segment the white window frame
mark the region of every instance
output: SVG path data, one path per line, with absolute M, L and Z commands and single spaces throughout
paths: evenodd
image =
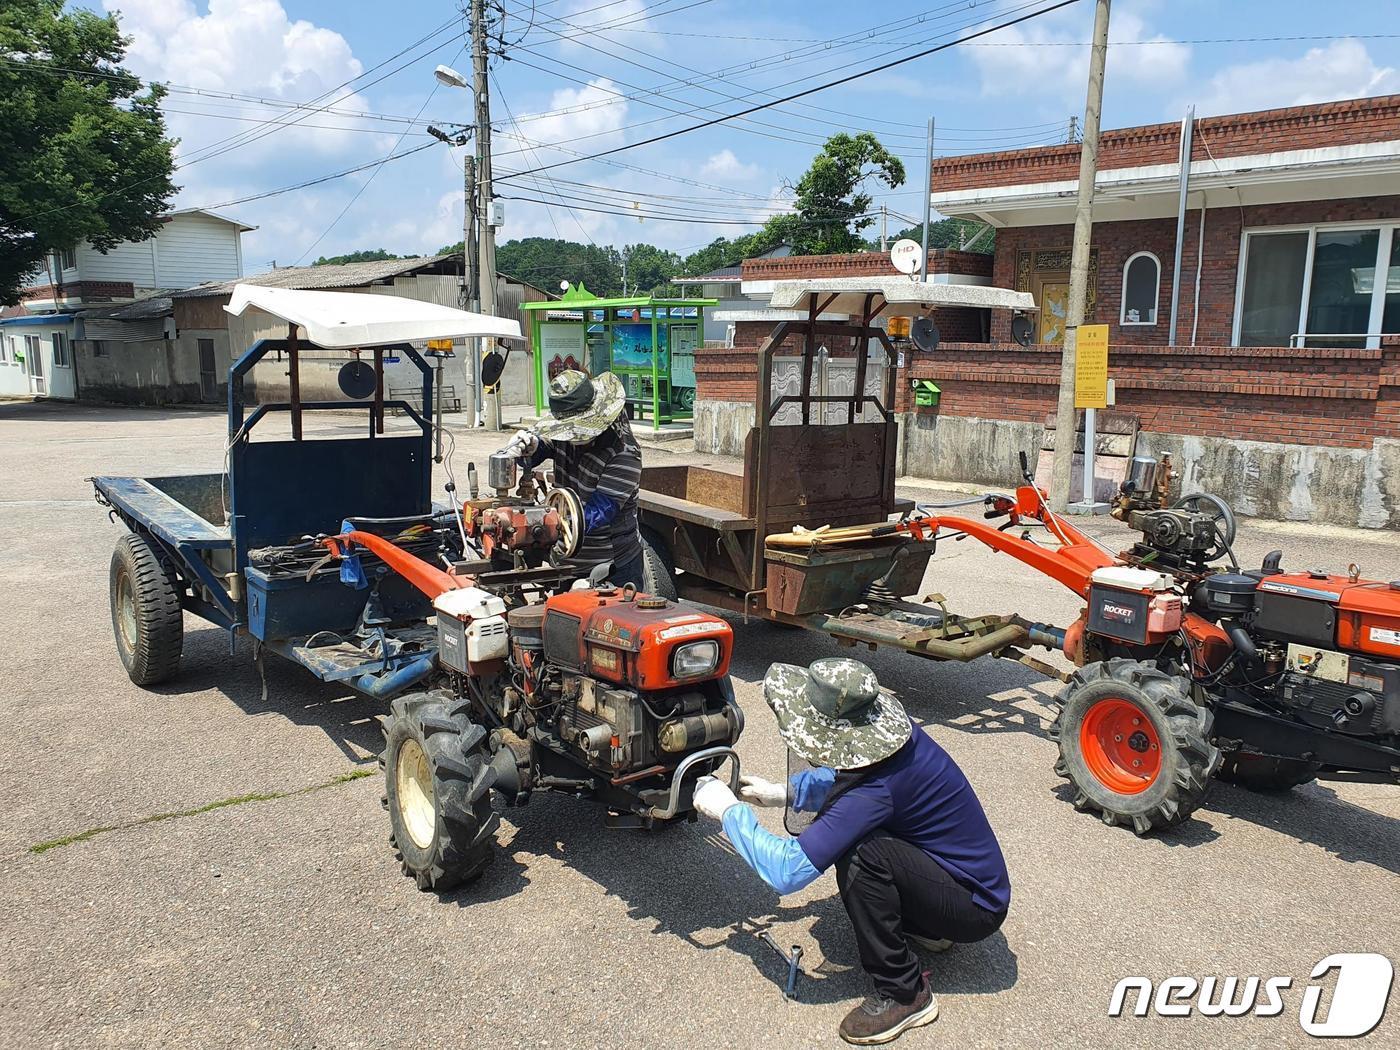
M 1120 326 L 1157 326 L 1160 314 L 1160 299 L 1162 268 L 1161 261 L 1152 251 L 1137 251 L 1127 259 L 1123 266 L 1120 299 Z M 1153 319 L 1132 321 L 1127 318 L 1127 307 L 1126 300 L 1128 271 L 1134 260 L 1142 257 L 1150 258 L 1156 266 L 1156 280 L 1154 292 Z
M 62 368 L 68 369 L 72 367 L 72 346 L 65 333 L 56 330 L 52 335 L 51 342 L 53 362 L 55 369 Z M 60 361 L 60 348 L 62 352 Z
M 1293 344 L 1306 347 L 1309 334 L 1306 330 L 1310 301 L 1313 264 L 1318 232 L 1379 229 L 1378 245 L 1374 271 L 1373 295 L 1365 340 L 1365 349 L 1379 349 L 1390 258 L 1393 240 L 1400 237 L 1400 219 L 1363 220 L 1322 223 L 1250 227 L 1242 230 L 1239 248 L 1234 315 L 1231 342 L 1234 347 L 1240 346 L 1243 300 L 1248 257 L 1248 240 L 1251 235 L 1305 232 L 1309 234 L 1305 260 L 1299 316 Z M 1332 333 L 1312 333 L 1319 338 Z
M 60 270 L 65 271 L 77 268 L 76 254 L 76 250 L 72 247 L 60 250 L 59 256 Z
M 10 346 L 12 337 L 4 333 L 0 333 L 0 364 L 8 364 L 11 360 Z

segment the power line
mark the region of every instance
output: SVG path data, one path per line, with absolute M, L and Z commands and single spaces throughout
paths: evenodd
M 1069 6 L 1079 0 L 1060 0 L 1050 6 L 965 36 L 839 79 L 815 86 L 776 100 L 756 104 L 733 114 L 728 114 L 636 142 L 618 146 L 584 158 L 560 161 L 522 173 L 530 174 L 618 153 L 683 135 L 725 122 L 846 83 L 928 56 L 977 38 L 1030 20 Z

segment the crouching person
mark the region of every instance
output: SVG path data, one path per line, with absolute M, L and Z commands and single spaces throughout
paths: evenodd
M 860 963 L 873 982 L 875 993 L 844 1017 L 840 1037 L 855 1045 L 885 1044 L 909 1029 L 935 1021 L 938 1007 L 913 947 L 940 952 L 954 943 L 980 941 L 1001 928 L 1010 902 L 1009 879 L 1000 847 L 978 800 L 962 771 L 933 739 L 913 725 L 897 699 L 881 689 L 871 669 L 852 659 L 832 658 L 815 661 L 809 668 L 774 663 L 764 681 L 765 699 L 776 715 L 781 736 L 805 767 L 779 785 L 748 775 L 741 777 L 741 801 L 718 778 L 702 777 L 694 794 L 696 810 L 721 821 L 727 838 L 756 873 L 780 894 L 795 892 L 834 866 L 841 897 L 853 927 Z M 747 802 L 816 815 L 796 838 L 775 835 L 762 828 Z

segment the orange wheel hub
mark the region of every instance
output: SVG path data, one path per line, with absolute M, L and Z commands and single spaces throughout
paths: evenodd
M 1089 771 L 1104 786 L 1119 794 L 1138 794 L 1155 783 L 1161 768 L 1161 748 L 1159 736 L 1147 715 L 1133 702 L 1119 698 L 1108 698 L 1094 703 L 1085 714 L 1079 733 L 1081 751 Z

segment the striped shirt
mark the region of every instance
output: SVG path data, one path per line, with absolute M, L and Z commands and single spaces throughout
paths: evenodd
M 554 485 L 571 489 L 584 506 L 596 492 L 607 496 L 618 505 L 611 520 L 586 533 L 575 556 L 562 564 L 584 575 L 596 565 L 610 561 L 619 568 L 641 555 L 638 519 L 638 502 L 642 468 L 640 448 L 633 435 L 627 417 L 623 415 L 595 439 L 586 443 L 540 441 L 539 447 L 530 458 L 534 465 L 548 458 L 554 460 Z

